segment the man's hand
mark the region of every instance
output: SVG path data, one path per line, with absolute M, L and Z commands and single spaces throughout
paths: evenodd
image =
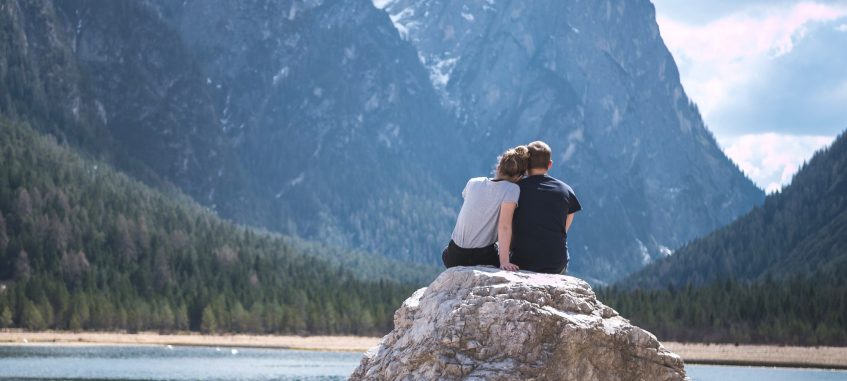
M 500 269 L 510 271 L 518 271 L 519 269 L 520 268 L 516 265 L 509 262 L 504 262 L 506 263 L 501 263 L 500 268 Z

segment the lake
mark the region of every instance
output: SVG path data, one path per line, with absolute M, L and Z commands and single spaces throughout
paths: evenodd
M 11 346 L 0 346 L 0 380 L 237 380 L 241 381 L 290 380 L 344 380 L 358 364 L 361 353 L 351 353 L 245 348 L 139 346 L 77 346 L 15 345 Z M 752 381 L 824 381 L 847 380 L 847 371 L 699 365 L 689 365 L 685 368 L 693 381 L 729 381 L 733 380 Z

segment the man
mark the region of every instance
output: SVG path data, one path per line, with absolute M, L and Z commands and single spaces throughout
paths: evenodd
M 535 141 L 528 145 L 530 156 L 527 177 L 518 182 L 520 189 L 518 204 L 513 221 L 512 262 L 522 270 L 526 270 L 543 273 L 562 274 L 566 271 L 569 260 L 566 240 L 568 231 L 573 221 L 574 214 L 582 209 L 571 187 L 563 182 L 547 174 L 553 163 L 551 159 L 552 153 L 550 147 L 545 142 Z

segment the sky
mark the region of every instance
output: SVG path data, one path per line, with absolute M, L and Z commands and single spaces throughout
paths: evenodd
M 657 20 L 663 38 L 678 65 L 682 82 L 688 96 L 698 105 L 707 126 L 714 134 L 727 155 L 760 187 L 770 193 L 789 183 L 797 168 L 817 151 L 831 143 L 835 136 L 847 129 L 847 0 L 652 0 L 656 8 Z

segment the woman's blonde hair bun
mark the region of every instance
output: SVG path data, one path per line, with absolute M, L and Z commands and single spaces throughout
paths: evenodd
M 506 150 L 498 159 L 498 165 L 497 167 L 500 175 L 507 177 L 515 177 L 524 175 L 527 169 L 530 157 L 529 150 L 526 145 L 519 145 L 519 146 Z

